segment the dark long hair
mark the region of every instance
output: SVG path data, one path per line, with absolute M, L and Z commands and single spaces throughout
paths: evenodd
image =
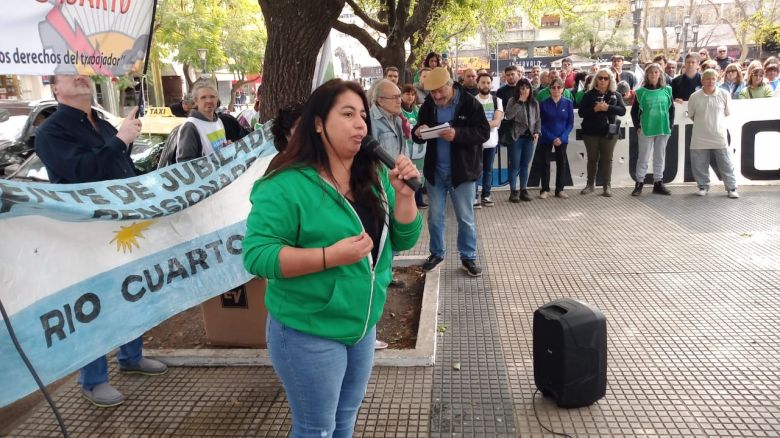
M 521 87 L 525 86 L 529 88 L 529 95 L 527 100 L 530 104 L 534 104 L 536 100 L 535 100 L 534 96 L 533 89 L 530 82 L 527 78 L 520 78 L 516 84 L 514 96 L 516 103 L 521 103 L 520 99 Z
M 338 79 L 332 79 L 323 84 L 314 91 L 305 104 L 297 126 L 284 152 L 277 155 L 268 166 L 266 177 L 271 178 L 286 169 L 310 166 L 324 169 L 325 173 L 334 181 L 325 145 L 315 127 L 316 119 L 321 119 L 324 136 L 329 139 L 328 133 L 325 127 L 328 116 L 338 97 L 346 92 L 353 92 L 359 96 L 367 113 L 369 107 L 364 91 L 357 83 Z M 379 222 L 384 220 L 385 212 L 380 198 L 374 189 L 380 187 L 377 170 L 378 162 L 370 153 L 361 149 L 354 158 L 351 168 L 350 189 L 356 203 L 370 209 Z M 367 126 L 367 133 L 371 134 L 371 122 L 368 116 L 365 121 Z
M 442 61 L 441 57 L 438 53 L 434 52 L 429 52 L 425 58 L 423 65 L 423 67 L 429 67 L 428 63 L 429 63 L 430 59 L 435 58 L 436 58 L 437 62 L 437 67 L 442 67 Z

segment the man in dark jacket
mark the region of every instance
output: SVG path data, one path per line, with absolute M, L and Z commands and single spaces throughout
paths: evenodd
M 176 162 L 183 162 L 212 154 L 229 143 L 226 137 L 225 128 L 216 111 L 218 101 L 216 85 L 209 81 L 205 80 L 196 82 L 193 86 L 192 95 L 195 102 L 196 108 L 190 111 L 189 117 L 179 128 L 176 153 Z
M 133 109 L 117 131 L 111 124 L 99 118 L 96 111 L 91 108 L 93 84 L 89 76 L 57 75 L 51 81 L 52 90 L 59 103 L 58 109 L 41 125 L 36 134 L 35 147 L 38 155 L 45 166 L 51 183 L 70 184 L 128 178 L 136 175 L 129 154 L 132 143 L 141 133 L 141 121 L 136 118 L 137 108 Z M 79 382 L 82 386 L 82 392 L 87 399 L 98 407 L 116 406 L 123 402 L 124 396 L 108 383 L 109 371 L 106 356 L 101 356 L 81 369 Z M 143 337 L 138 338 L 120 347 L 117 357 L 120 372 L 158 375 L 167 372 L 167 366 L 161 362 L 142 357 Z
M 186 95 L 181 101 L 173 104 L 170 107 L 172 114 L 176 117 L 187 117 L 190 111 L 195 107 L 193 99 L 190 95 Z
M 475 181 L 479 177 L 482 166 L 482 144 L 489 139 L 490 127 L 481 104 L 450 77 L 445 68 L 434 68 L 425 80 L 424 86 L 430 93 L 419 110 L 417 125 L 413 128 L 413 139 L 416 144 L 424 141 L 422 130 L 449 122 L 449 127 L 437 131 L 439 135 L 428 139 L 423 171 L 430 201 L 428 225 L 430 238 L 429 248 L 431 253 L 422 268 L 427 271 L 436 267 L 444 258 L 445 248 L 446 196 L 450 194 L 458 223 L 458 248 L 463 268 L 470 276 L 479 277 L 483 271 L 476 265 L 477 251 L 477 239 L 474 219 L 473 200 L 475 193 Z

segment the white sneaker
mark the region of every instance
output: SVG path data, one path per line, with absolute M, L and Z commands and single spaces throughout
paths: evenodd
M 732 199 L 736 199 L 740 197 L 736 189 L 734 190 L 732 190 L 728 191 L 728 197 Z
M 699 189 L 696 194 L 698 196 L 706 196 L 709 190 L 701 188 L 703 189 Z

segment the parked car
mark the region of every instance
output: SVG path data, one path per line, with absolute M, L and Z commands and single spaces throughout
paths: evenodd
M 4 171 L 7 166 L 20 164 L 33 153 L 35 132 L 38 126 L 58 108 L 56 100 L 31 101 L 9 100 L 0 100 L 0 172 Z M 119 126 L 122 119 L 117 117 L 101 108 L 93 107 L 97 111 L 99 116 L 115 126 Z
M 148 116 L 142 118 L 142 133 L 133 143 L 131 158 L 137 170 L 140 174 L 146 173 L 156 169 L 165 142 L 172 130 L 185 121 L 185 118 Z M 48 182 L 49 178 L 44 165 L 35 153 L 31 152 L 26 160 L 19 165 L 8 166 L 5 170 L 6 178 L 14 180 Z M 123 119 L 118 119 L 118 126 Z

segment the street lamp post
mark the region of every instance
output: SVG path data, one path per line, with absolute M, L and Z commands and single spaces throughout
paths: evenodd
M 675 31 L 677 38 L 678 45 L 681 39 L 682 39 L 683 44 L 680 58 L 682 61 L 687 54 L 689 47 L 689 42 L 692 42 L 694 47 L 698 45 L 699 24 L 695 23 L 691 24 L 690 16 L 687 15 L 683 17 L 683 26 L 677 25 L 675 27 Z
M 630 0 L 633 16 L 633 27 L 634 33 L 632 59 L 632 61 L 636 66 L 639 61 L 639 42 L 640 28 L 642 20 L 642 14 L 644 7 L 644 0 Z
M 198 58 L 199 58 L 201 62 L 202 71 L 202 75 L 206 75 L 206 62 L 207 58 L 208 50 L 204 48 L 201 48 L 197 49 Z

